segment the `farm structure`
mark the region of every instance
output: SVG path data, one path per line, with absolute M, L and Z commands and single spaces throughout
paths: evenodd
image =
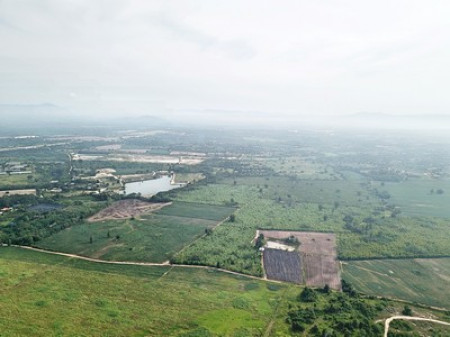
M 297 283 L 304 283 L 308 286 L 315 287 L 322 287 L 326 285 L 335 290 L 341 290 L 341 285 L 339 267 L 337 259 L 336 238 L 334 234 L 328 233 L 288 231 L 261 230 L 256 233 L 258 237 L 261 233 L 269 242 L 273 241 L 286 242 L 286 240 L 295 238 L 298 242 L 298 246 L 295 252 L 290 252 L 282 250 L 277 250 L 280 252 L 274 253 L 275 249 L 270 248 L 263 251 L 263 262 L 266 275 L 269 279 L 287 281 Z M 293 256 L 298 255 L 298 259 Z

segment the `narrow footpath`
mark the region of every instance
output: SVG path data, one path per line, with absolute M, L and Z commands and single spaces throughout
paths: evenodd
M 245 274 L 224 269 L 215 267 L 199 265 L 173 264 L 167 261 L 161 263 L 141 262 L 117 261 L 111 261 L 94 258 L 87 257 L 74 254 L 65 253 L 46 250 L 44 249 L 26 246 L 14 245 L 10 246 L 34 251 L 49 254 L 63 256 L 76 259 L 97 263 L 123 265 L 150 266 L 167 266 L 187 268 L 192 268 L 210 270 L 214 270 L 229 274 L 243 277 L 256 280 L 265 281 L 269 281 L 275 283 L 282 283 L 284 282 L 273 280 L 268 280 L 261 277 Z M 5 243 L 3 246 L 7 246 Z

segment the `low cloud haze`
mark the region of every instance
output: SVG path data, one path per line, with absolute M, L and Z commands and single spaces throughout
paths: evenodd
M 0 106 L 0 114 L 7 114 L 9 107 L 49 104 L 65 116 L 103 118 L 110 115 L 115 118 L 153 115 L 169 120 L 201 120 L 205 122 L 284 123 L 322 119 L 345 125 L 348 116 L 366 119 L 382 116 L 396 124 L 406 123 L 405 116 L 413 116 L 410 120 L 437 122 L 448 121 L 450 102 L 448 79 L 450 75 L 450 3 L 446 1 L 378 1 L 374 2 L 350 1 L 247 1 L 206 2 L 202 1 L 53 1 L 47 0 L 31 1 L 2 0 L 0 4 Z

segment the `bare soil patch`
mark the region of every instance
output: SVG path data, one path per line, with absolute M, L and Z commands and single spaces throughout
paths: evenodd
M 301 263 L 299 265 L 300 270 L 295 272 L 305 276 L 304 282 L 309 286 L 316 287 L 324 287 L 327 283 L 332 289 L 341 290 L 341 284 L 337 257 L 336 238 L 334 234 L 328 233 L 288 231 L 273 231 L 263 230 L 258 233 L 263 234 L 266 239 L 271 239 L 282 240 L 291 237 L 295 237 L 299 241 L 299 245 L 297 249 L 297 254 L 299 254 Z M 267 273 L 267 268 L 273 268 L 267 260 L 268 266 L 264 260 L 264 267 Z M 264 254 L 267 254 L 265 249 Z
M 155 211 L 160 209 L 171 204 L 171 202 L 165 203 L 154 203 L 146 202 L 134 199 L 128 199 L 119 201 L 104 209 L 92 216 L 87 220 L 90 222 L 94 222 L 106 220 L 112 220 L 125 219 L 138 216 L 141 214 Z

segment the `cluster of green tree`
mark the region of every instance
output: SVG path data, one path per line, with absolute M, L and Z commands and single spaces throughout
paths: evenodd
M 65 182 L 66 183 L 70 181 L 70 177 L 68 173 L 69 171 L 69 166 L 67 162 L 61 162 L 57 163 L 40 163 L 35 165 L 36 173 L 40 175 L 41 179 L 46 182 L 54 181 L 58 181 L 57 186 L 63 187 Z
M 44 146 L 42 147 L 23 149 L 11 150 L 6 152 L 2 152 L 2 156 L 5 161 L 15 161 L 31 163 L 48 162 L 63 162 L 67 160 L 67 154 L 69 151 L 63 146 Z
M 86 218 L 98 211 L 106 205 L 107 199 L 101 200 L 101 196 L 94 196 L 76 200 L 62 200 L 62 197 L 58 195 L 52 198 L 41 198 L 34 196 L 25 195 L 21 196 L 11 196 L 0 198 L 0 204 L 6 207 L 13 207 L 13 211 L 4 216 L 9 222 L 5 225 L 0 227 L 0 242 L 5 243 L 24 245 L 30 245 L 61 230 L 80 223 Z M 46 207 L 37 207 L 42 204 Z M 62 202 L 61 204 L 56 202 Z
M 316 290 L 306 287 L 297 297 L 298 303 L 290 306 L 290 309 L 287 314 L 286 322 L 290 325 L 292 332 L 297 333 L 303 333 L 307 331 L 307 336 L 380 336 L 383 330 L 382 325 L 374 323 L 376 315 L 380 313 L 385 307 L 385 303 L 380 301 L 361 298 L 348 283 L 344 285 L 342 293 L 331 292 L 327 285 L 322 289 Z

